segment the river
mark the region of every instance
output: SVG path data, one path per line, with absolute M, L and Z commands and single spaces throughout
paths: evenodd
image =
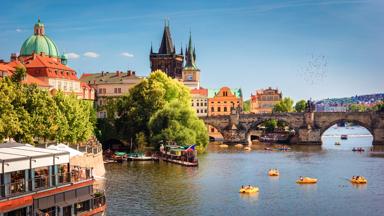
M 372 138 L 367 130 L 359 127 L 351 128 L 330 128 L 323 137 L 324 144 L 320 146 L 292 146 L 292 152 L 274 152 L 264 151 L 263 146 L 253 145 L 251 153 L 234 147 L 223 149 L 214 144 L 209 145 L 208 152 L 199 156 L 199 168 L 187 168 L 172 164 L 149 162 L 114 164 L 106 164 L 106 180 L 105 184 L 108 206 L 108 215 L 360 215 L 384 215 L 384 153 L 381 148 L 375 149 L 375 153 L 370 152 Z M 249 184 L 260 187 L 260 193 L 253 195 L 238 194 L 240 186 Z M 368 184 L 359 186 L 353 185 L 346 180 L 353 175 L 362 175 L 368 179 Z M 298 185 L 294 182 L 300 176 L 306 176 L 318 178 L 318 183 L 314 185 Z M 271 168 L 278 168 L 280 172 L 280 177 L 269 177 L 266 172 Z M 340 134 L 349 134 L 348 140 L 342 140 L 340 146 L 334 146 L 335 141 L 340 141 Z M 352 147 L 365 147 L 366 151 L 362 153 L 352 152 Z

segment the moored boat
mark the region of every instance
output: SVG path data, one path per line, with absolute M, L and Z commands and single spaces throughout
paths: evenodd
M 195 148 L 196 145 L 184 146 L 173 145 L 169 145 L 165 146 L 161 145 L 160 150 L 160 155 L 159 159 L 160 159 L 164 161 L 173 163 L 185 166 L 195 167 L 198 166 L 197 151 Z

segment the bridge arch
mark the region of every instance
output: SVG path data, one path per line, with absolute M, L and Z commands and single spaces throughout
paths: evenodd
M 271 120 L 276 120 L 277 122 L 281 122 L 283 125 L 283 127 L 288 127 L 290 131 L 291 130 L 295 130 L 295 134 L 296 132 L 296 130 L 293 126 L 292 128 L 292 123 L 290 123 L 289 119 L 283 116 L 284 117 L 278 117 L 271 117 L 263 118 L 253 122 L 248 129 L 246 133 L 246 138 L 248 142 L 249 143 L 250 143 L 254 140 L 253 137 L 254 136 L 260 138 L 260 136 L 266 131 L 261 131 L 259 127 L 262 124 Z M 289 137 L 287 141 L 289 142 L 292 137 Z M 274 131 L 274 133 L 279 133 L 279 131 Z M 260 131 L 262 132 L 260 135 Z
M 358 125 L 368 130 L 372 136 L 374 136 L 374 132 L 371 127 L 371 126 L 361 121 L 357 120 L 344 118 L 339 118 L 341 119 L 334 120 L 321 127 L 320 132 L 320 137 L 322 137 L 325 131 L 326 131 L 330 128 L 336 124 L 344 122 L 354 123 L 352 124 Z
M 213 141 L 223 141 L 224 139 L 224 137 L 222 131 L 217 127 L 211 124 L 207 124 L 206 122 L 206 126 L 208 131 L 209 140 L 210 142 Z

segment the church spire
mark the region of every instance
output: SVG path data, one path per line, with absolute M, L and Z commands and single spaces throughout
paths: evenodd
M 175 53 L 175 48 L 174 48 L 170 32 L 169 23 L 169 21 L 165 20 L 165 23 L 163 35 L 161 43 L 158 54 L 171 54 Z
M 189 40 L 188 47 L 185 54 L 186 63 L 185 67 L 197 69 L 195 62 L 196 55 L 195 54 L 195 50 L 192 44 L 192 40 L 191 33 L 190 34 Z

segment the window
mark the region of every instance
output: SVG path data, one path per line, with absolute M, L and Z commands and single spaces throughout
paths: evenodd
M 204 113 L 207 113 L 207 109 L 206 110 L 205 108 Z
M 199 113 L 199 110 L 197 108 L 196 112 Z
M 227 112 L 227 107 L 224 107 L 224 112 Z
M 214 107 L 211 107 L 211 112 L 214 112 Z
M 192 108 L 194 105 L 194 103 L 192 103 Z
M 189 81 L 193 80 L 193 76 L 190 74 L 188 75 L 187 76 L 187 80 Z
M 200 103 L 200 106 L 203 106 L 203 103 Z
M 213 133 L 214 132 L 214 128 L 211 128 L 211 132 Z
M 121 88 L 118 88 L 118 93 L 121 93 Z
M 221 112 L 221 107 L 218 107 L 217 110 L 219 112 Z
M 103 90 L 101 87 L 99 90 L 99 94 L 100 94 L 104 91 Z

